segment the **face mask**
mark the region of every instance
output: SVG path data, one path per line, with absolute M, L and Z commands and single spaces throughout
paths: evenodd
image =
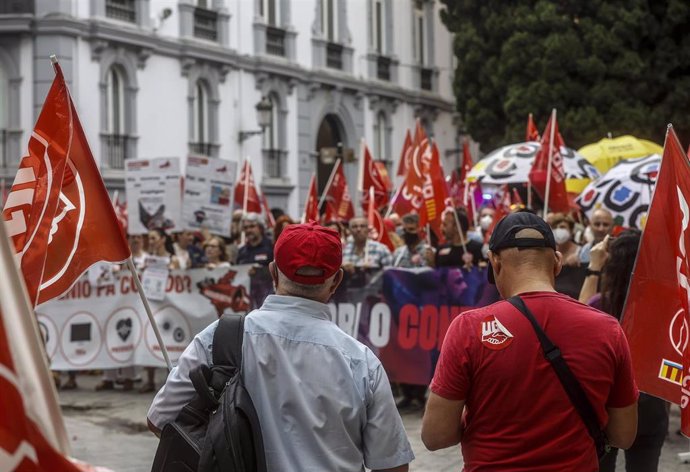
M 493 217 L 488 215 L 484 215 L 480 220 L 480 225 L 481 229 L 485 231 L 488 230 L 491 225 L 493 221 Z
M 414 245 L 419 241 L 419 235 L 415 233 L 404 232 L 402 237 L 405 244 L 409 246 Z
M 555 240 L 556 243 L 560 245 L 570 240 L 571 236 L 571 235 L 570 231 L 564 228 L 556 228 L 553 232 Z

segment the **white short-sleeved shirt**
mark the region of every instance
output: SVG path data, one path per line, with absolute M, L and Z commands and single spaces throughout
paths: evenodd
M 246 318 L 243 351 L 243 378 L 258 413 L 262 431 L 268 470 L 321 471 L 354 471 L 391 468 L 411 462 L 414 456 L 400 417 L 395 406 L 388 379 L 381 363 L 371 350 L 339 329 L 330 319 L 328 305 L 298 297 L 270 295 L 261 308 L 250 313 Z M 202 364 L 211 365 L 211 348 L 217 321 L 197 335 L 182 355 L 177 366 L 171 372 L 165 385 L 155 398 L 148 414 L 149 419 L 158 429 L 174 420 L 181 409 L 195 394 L 189 376 L 190 369 Z

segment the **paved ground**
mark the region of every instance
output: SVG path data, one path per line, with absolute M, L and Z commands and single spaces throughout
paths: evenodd
M 154 395 L 122 392 L 94 392 L 93 388 L 99 377 L 82 375 L 77 378 L 81 389 L 75 391 L 61 392 L 60 400 L 73 450 L 73 456 L 92 464 L 107 467 L 116 472 L 144 472 L 149 471 L 158 440 L 147 430 L 145 416 Z M 402 415 L 416 458 L 409 470 L 423 472 L 456 472 L 461 470 L 461 458 L 457 449 L 453 448 L 431 453 L 426 450 L 420 441 L 421 416 L 421 412 Z M 670 433 L 663 450 L 659 470 L 663 472 L 690 472 L 690 464 L 682 464 L 678 458 L 677 453 L 690 451 L 690 443 L 675 432 L 679 429 L 679 411 L 675 406 L 672 410 Z M 166 375 L 162 370 L 156 374 L 160 381 Z M 619 457 L 619 470 L 623 471 L 622 461 Z

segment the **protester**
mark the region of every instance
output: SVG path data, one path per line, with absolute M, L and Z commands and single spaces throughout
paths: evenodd
M 613 239 L 608 237 L 591 249 L 587 280 L 580 295 L 580 300 L 615 317 L 620 320 L 638 250 L 641 235 L 638 230 L 626 230 Z M 660 454 L 668 431 L 669 420 L 668 405 L 664 400 L 642 393 L 641 392 L 638 405 L 638 415 L 639 421 L 637 435 L 633 444 L 625 453 L 625 466 L 627 472 L 657 472 Z M 613 472 L 616 468 L 617 449 L 613 449 L 600 463 L 600 472 Z M 596 294 L 596 285 L 601 278 L 601 292 Z
M 205 267 L 209 269 L 220 268 L 226 268 L 230 267 L 230 263 L 227 260 L 226 246 L 224 240 L 216 235 L 204 241 L 203 248 L 206 260 L 207 261 Z
M 242 230 L 245 236 L 245 245 L 239 249 L 236 264 L 253 264 L 268 265 L 273 259 L 273 246 L 268 238 L 264 234 L 265 230 L 263 221 L 260 214 L 255 213 L 248 213 L 242 217 Z
M 183 270 L 190 268 L 203 267 L 203 253 L 195 244 L 195 236 L 193 231 L 186 230 L 176 233 L 176 241 L 173 246 L 174 248 L 174 253 L 179 262 L 179 268 Z
M 267 298 L 261 308 L 250 313 L 245 320 L 242 373 L 245 385 L 256 408 L 262 432 L 268 470 L 323 471 L 387 470 L 406 471 L 414 456 L 394 404 L 386 372 L 374 353 L 332 323 L 327 303 L 343 278 L 341 269 L 342 247 L 339 235 L 334 231 L 313 223 L 287 226 L 274 247 L 276 260 L 268 265 L 277 293 Z M 156 433 L 175 418 L 180 411 L 192 398 L 195 391 L 188 374 L 197 366 L 209 363 L 211 345 L 217 322 L 198 334 L 170 374 L 167 383 L 155 398 L 148 414 L 149 426 Z
M 482 244 L 474 240 L 468 238 L 469 221 L 466 212 L 460 208 L 456 210 L 449 210 L 444 213 L 441 229 L 445 238 L 448 242 L 440 247 L 436 253 L 435 258 L 435 267 L 469 267 L 476 266 L 481 264 L 485 265 L 485 260 L 482 255 Z
M 523 314 L 506 300 L 488 306 L 465 312 L 451 323 L 443 343 L 422 425 L 422 439 L 428 449 L 435 450 L 461 443 L 465 470 L 598 471 L 598 459 L 594 442 L 551 365 L 547 361 L 534 329 Z M 554 291 L 554 279 L 560 270 L 562 255 L 557 251 L 553 234 L 544 219 L 526 212 L 509 214 L 495 227 L 489 243 L 490 280 L 495 282 L 501 295 L 506 299 L 519 295 L 556 346 L 585 392 L 610 443 L 613 447 L 628 448 L 634 440 L 637 420 L 637 388 L 634 382 L 629 350 L 625 336 L 617 321 Z
M 340 236 L 343 245 L 344 247 L 347 243 L 348 234 L 347 233 L 346 226 L 338 221 L 333 220 L 325 222 L 324 226 L 337 231 Z
M 392 264 L 392 256 L 388 248 L 382 243 L 369 239 L 369 227 L 367 219 L 362 217 L 356 217 L 350 220 L 349 225 L 352 237 L 352 241 L 348 241 L 343 250 L 343 269 L 350 273 L 354 272 L 356 268 L 383 268 Z
M 162 229 L 154 229 L 149 231 L 147 239 L 149 244 L 147 244 L 149 255 L 162 258 L 168 258 L 166 263 L 169 269 L 180 269 L 180 263 L 177 257 L 175 256 L 173 243 L 171 237 Z
M 573 237 L 575 226 L 575 221 L 571 216 L 560 213 L 553 213 L 547 221 L 552 229 L 557 246 L 557 250 L 563 255 L 563 266 L 580 266 L 579 253 L 582 247 L 574 242 Z
M 243 214 L 243 210 L 235 210 L 233 213 L 232 220 L 230 226 L 230 235 L 229 240 L 226 245 L 226 252 L 228 256 L 228 261 L 232 264 L 236 263 L 238 253 L 241 242 L 241 222 Z
M 402 222 L 403 228 L 402 239 L 404 244 L 396 249 L 393 254 L 393 267 L 410 268 L 432 266 L 434 254 L 433 249 L 420 237 L 419 219 L 419 215 L 415 213 L 410 213 L 402 217 Z
M 479 225 L 484 237 L 490 228 L 491 228 L 495 214 L 495 209 L 491 207 L 487 206 L 483 206 L 480 210 L 479 217 Z
M 588 227 L 592 235 L 592 240 L 583 245 L 580 251 L 580 261 L 583 265 L 589 263 L 590 257 L 590 252 L 593 246 L 602 241 L 603 241 L 604 237 L 610 233 L 613 228 L 613 215 L 606 209 L 600 208 L 593 211 Z

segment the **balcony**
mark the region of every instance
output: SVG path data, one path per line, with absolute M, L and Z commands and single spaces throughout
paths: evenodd
M 270 26 L 266 26 L 266 53 L 269 54 L 284 57 L 286 56 L 286 31 L 283 29 Z
M 217 26 L 218 16 L 217 12 L 203 8 L 196 7 L 194 11 L 194 18 L 193 33 L 195 37 L 212 41 L 217 41 L 218 37 L 218 28 Z
M 130 144 L 130 137 L 125 135 L 109 134 L 111 135 L 103 135 L 103 156 L 105 160 L 105 164 L 111 169 L 124 169 L 124 160 L 129 157 L 128 154 L 128 147 Z
M 343 70 L 343 47 L 341 44 L 333 43 L 328 42 L 326 46 L 326 67 L 334 69 Z
M 376 75 L 379 80 L 390 81 L 391 79 L 391 59 L 388 57 L 379 55 L 377 58 L 376 69 Z
M 422 90 L 433 91 L 433 70 L 428 68 L 420 68 L 420 87 Z
M 106 17 L 113 19 L 132 23 L 136 23 L 136 8 L 134 0 L 106 0 Z
M 195 155 L 208 156 L 212 156 L 212 149 L 213 147 L 211 143 L 205 142 L 189 142 L 189 149 L 191 154 Z
M 277 149 L 263 149 L 264 164 L 264 178 L 275 179 L 281 179 L 285 177 L 285 168 L 283 161 L 285 152 Z

